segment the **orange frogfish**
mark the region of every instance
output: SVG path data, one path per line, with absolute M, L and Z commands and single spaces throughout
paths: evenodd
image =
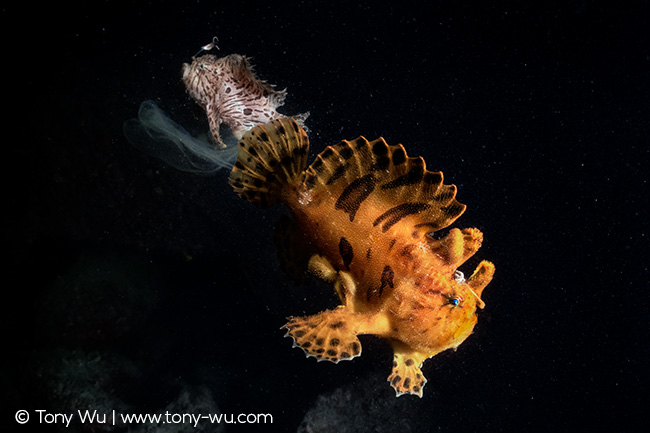
M 220 127 L 222 123 L 229 127 L 236 139 L 241 139 L 244 133 L 257 125 L 266 123 L 285 116 L 277 112 L 277 108 L 283 105 L 286 97 L 286 89 L 279 91 L 256 76 L 247 57 L 237 54 L 233 54 L 220 58 L 211 54 L 193 58 L 192 64 L 182 64 L 182 79 L 189 94 L 206 112 L 213 141 L 221 148 L 227 147 L 220 136 Z M 309 113 L 293 116 L 302 126 Z
M 334 309 L 304 317 L 290 317 L 283 329 L 308 356 L 336 363 L 359 356 L 362 349 L 358 334 L 372 334 L 387 340 L 394 352 L 392 372 L 387 379 L 398 395 L 411 394 L 421 397 L 426 380 L 421 370 L 423 361 L 447 349 L 455 349 L 470 335 L 477 321 L 476 309 L 485 307 L 480 295 L 493 277 L 495 266 L 483 260 L 467 280 L 457 268 L 478 251 L 484 237 L 478 229 L 451 229 L 443 239 L 435 239 L 429 234 L 448 226 L 464 212 L 466 206 L 456 200 L 456 186 L 443 184 L 443 173 L 427 171 L 422 157 L 408 157 L 403 145 L 389 145 L 381 138 L 369 141 L 362 137 L 327 147 L 307 169 L 306 165 L 309 142 L 307 134 L 293 118 L 281 118 L 253 128 L 239 141 L 238 159 L 230 175 L 230 184 L 239 195 L 261 208 L 284 202 L 293 216 L 287 239 L 302 243 L 304 262 L 310 273 L 332 284 L 342 304 Z

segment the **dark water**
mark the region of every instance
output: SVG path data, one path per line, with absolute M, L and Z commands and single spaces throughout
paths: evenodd
M 271 413 L 274 424 L 225 425 L 225 431 L 579 431 L 641 431 L 648 406 L 648 325 L 650 90 L 649 2 L 616 5 L 586 2 L 521 6 L 508 1 L 457 7 L 453 1 L 425 6 L 398 1 L 386 6 L 311 3 L 246 5 L 235 2 L 185 2 L 125 7 L 107 1 L 87 8 L 44 7 L 31 10 L 3 9 L 8 114 L 4 147 L 5 247 L 5 334 L 2 385 L 8 399 L 2 421 L 8 432 L 56 429 L 38 422 L 37 408 L 60 414 L 89 410 L 146 413 Z M 154 99 L 179 120 L 200 125 L 202 119 L 180 83 L 180 66 L 216 34 L 222 54 L 238 53 L 251 56 L 261 77 L 289 91 L 284 113 L 310 111 L 312 155 L 343 138 L 384 136 L 389 143 L 403 143 L 410 155 L 423 155 L 430 170 L 444 170 L 446 180 L 459 186 L 458 199 L 469 208 L 454 226 L 480 228 L 486 236 L 483 246 L 466 271 L 482 259 L 494 261 L 498 273 L 483 295 L 486 304 L 474 333 L 455 353 L 444 353 L 425 363 L 425 398 L 396 397 L 387 383 L 392 354 L 387 344 L 371 337 L 362 338 L 364 356 L 338 366 L 305 358 L 279 330 L 289 315 L 313 314 L 337 303 L 324 283 L 295 287 L 280 270 L 272 243 L 273 226 L 284 210 L 259 211 L 233 195 L 225 172 L 207 178 L 175 170 L 131 147 L 122 134 L 122 122 L 135 116 L 140 101 Z M 109 431 L 147 431 L 150 425 L 106 426 Z M 13 419 L 18 409 L 30 410 L 31 422 L 21 426 Z M 166 424 L 154 431 L 196 431 L 192 426 Z M 66 431 L 103 431 L 74 420 Z M 216 425 L 203 425 L 204 431 L 219 431 Z

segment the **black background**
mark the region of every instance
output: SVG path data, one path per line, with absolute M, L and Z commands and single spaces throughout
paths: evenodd
M 356 414 L 384 413 L 384 431 L 641 431 L 648 406 L 648 270 L 649 262 L 650 42 L 648 2 L 484 2 L 390 2 L 385 5 L 344 2 L 213 2 L 91 3 L 81 6 L 7 7 L 3 9 L 5 108 L 4 164 L 5 254 L 3 387 L 11 403 L 1 425 L 27 432 L 12 419 L 16 409 L 74 412 L 78 407 L 63 407 L 42 372 L 56 369 L 64 350 L 120 355 L 141 366 L 134 378 L 106 387 L 134 411 L 155 412 L 174 399 L 181 383 L 208 387 L 222 413 L 273 413 L 275 424 L 248 426 L 249 431 L 296 431 L 308 410 L 337 389 L 347 389 Z M 483 258 L 494 262 L 498 273 L 483 295 L 486 304 L 474 333 L 455 353 L 444 353 L 425 363 L 425 398 L 396 397 L 386 382 L 392 357 L 387 343 L 365 336 L 363 357 L 337 365 L 306 359 L 279 330 L 288 315 L 312 314 L 335 305 L 336 299 L 326 285 L 295 286 L 280 272 L 272 242 L 273 225 L 283 209 L 259 211 L 233 195 L 224 172 L 208 177 L 178 171 L 132 148 L 122 134 L 122 122 L 136 116 L 140 101 L 154 99 L 179 122 L 203 122 L 180 82 L 180 66 L 216 35 L 222 55 L 237 53 L 251 56 L 260 77 L 290 92 L 283 113 L 310 111 L 311 156 L 342 139 L 383 137 L 390 143 L 403 143 L 411 156 L 423 155 L 430 170 L 444 170 L 446 181 L 458 185 L 458 199 L 469 208 L 454 226 L 480 228 L 485 234 L 484 246 L 464 270 L 468 272 Z M 83 260 L 107 271 L 105 297 L 73 301 L 57 293 Z M 111 275 L 128 276 L 131 265 L 144 274 L 157 301 L 131 302 L 110 294 Z M 356 425 L 352 431 L 374 431 L 367 420 Z M 247 431 L 245 426 L 230 426 L 225 431 Z

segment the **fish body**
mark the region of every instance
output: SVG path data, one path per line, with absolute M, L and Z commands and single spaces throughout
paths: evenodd
M 222 123 L 229 127 L 235 137 L 240 140 L 244 133 L 257 125 L 267 123 L 283 116 L 276 110 L 283 105 L 286 97 L 286 90 L 275 90 L 275 87 L 258 78 L 255 74 L 248 58 L 237 53 L 219 58 L 213 55 L 206 55 L 194 58 L 192 62 L 183 64 L 182 71 L 182 79 L 189 95 L 206 111 L 213 140 L 218 146 L 225 148 L 219 129 Z M 302 123 L 310 114 L 306 113 L 295 117 Z
M 480 295 L 494 274 L 494 266 L 488 261 L 481 262 L 471 277 L 465 280 L 456 269 L 479 249 L 484 237 L 478 229 L 452 229 L 443 239 L 435 239 L 429 234 L 449 225 L 464 212 L 465 206 L 456 200 L 456 186 L 443 184 L 443 173 L 427 171 L 423 158 L 409 158 L 401 145 L 389 146 L 382 138 L 370 142 L 363 137 L 328 147 L 306 168 L 308 141 L 305 131 L 292 119 L 285 118 L 251 129 L 240 142 L 239 155 L 229 182 L 242 197 L 261 207 L 283 202 L 290 210 L 296 226 L 310 252 L 307 267 L 311 273 L 332 284 L 341 301 L 340 307 L 307 317 L 292 317 L 284 327 L 297 345 L 309 356 L 334 362 L 351 359 L 361 354 L 361 345 L 357 335 L 372 334 L 387 339 L 394 351 L 393 371 L 388 379 L 398 395 L 411 394 L 421 396 L 426 380 L 420 368 L 424 360 L 447 349 L 458 347 L 471 333 L 477 320 L 476 309 L 485 306 Z

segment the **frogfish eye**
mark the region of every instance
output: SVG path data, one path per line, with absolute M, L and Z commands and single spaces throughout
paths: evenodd
M 454 306 L 458 306 L 460 303 L 460 302 L 459 298 L 450 298 L 448 303 Z

